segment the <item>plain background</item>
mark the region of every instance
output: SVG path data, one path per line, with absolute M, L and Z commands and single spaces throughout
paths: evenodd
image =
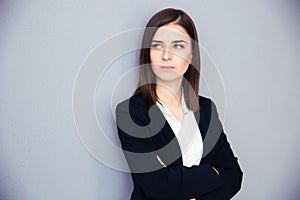
M 300 165 L 299 155 L 300 135 L 299 121 L 300 117 L 300 58 L 299 54 L 300 50 L 300 2 L 295 0 L 273 0 L 223 1 L 219 0 L 185 1 L 176 0 L 172 1 L 105 1 L 61 0 L 26 1 L 0 0 L 0 196 L 0 200 L 79 199 L 97 200 L 102 199 L 129 199 L 132 188 L 132 184 L 129 174 L 108 167 L 93 157 L 82 144 L 75 127 L 72 111 L 72 97 L 73 85 L 80 65 L 94 47 L 113 35 L 135 28 L 142 28 L 154 13 L 166 7 L 180 8 L 188 12 L 197 25 L 200 41 L 216 64 L 221 75 L 226 93 L 226 116 L 224 122 L 224 127 L 236 155 L 244 172 L 244 179 L 242 189 L 234 199 L 254 199 L 295 200 L 300 198 L 300 176 L 298 172 Z M 133 66 L 138 61 L 131 55 L 121 63 L 115 62 L 120 66 Z M 114 117 L 108 112 L 101 116 L 109 120 Z M 113 142 L 118 142 L 112 130 L 110 137 Z

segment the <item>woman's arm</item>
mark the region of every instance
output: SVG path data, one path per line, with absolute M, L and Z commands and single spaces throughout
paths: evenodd
M 209 154 L 213 154 L 213 159 L 211 165 L 218 171 L 220 176 L 224 183 L 224 185 L 216 190 L 215 190 L 204 195 L 200 195 L 197 199 L 202 200 L 225 200 L 230 199 L 240 190 L 243 176 L 243 173 L 238 163 L 238 159 L 235 156 L 232 150 L 225 134 L 222 129 L 221 134 L 215 146 Z M 214 120 L 215 126 L 222 126 L 219 120 L 215 105 L 211 100 L 212 109 L 211 109 L 215 116 Z
M 202 200 L 226 200 L 230 199 L 240 190 L 242 181 L 243 173 L 240 168 L 238 164 L 237 159 L 234 155 L 232 151 L 224 133 L 222 133 L 214 151 L 215 155 L 214 160 L 212 164 L 216 169 L 219 173 L 219 175 L 223 181 L 224 185 L 216 190 L 197 197 L 197 199 Z

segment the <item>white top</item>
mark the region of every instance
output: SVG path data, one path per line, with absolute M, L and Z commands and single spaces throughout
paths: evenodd
M 174 118 L 173 114 L 162 103 L 156 102 L 156 105 L 159 107 L 170 126 L 174 133 L 179 143 L 181 150 L 183 162 L 183 166 L 190 167 L 194 165 L 199 165 L 202 157 L 203 149 L 203 144 L 202 139 L 198 125 L 193 112 L 187 108 L 184 98 L 184 94 L 182 94 L 182 107 L 185 114 L 181 123 L 175 116 Z

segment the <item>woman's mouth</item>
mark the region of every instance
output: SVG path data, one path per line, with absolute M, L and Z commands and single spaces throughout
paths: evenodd
M 160 68 L 165 69 L 174 69 L 176 67 L 172 66 L 160 66 Z

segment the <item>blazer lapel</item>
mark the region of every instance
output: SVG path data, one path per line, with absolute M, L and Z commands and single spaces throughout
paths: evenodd
M 177 139 L 173 131 L 168 122 L 161 111 L 158 107 L 157 105 L 153 105 L 155 110 L 155 115 L 161 119 L 165 121 L 164 125 L 160 131 L 152 137 L 153 142 L 156 147 L 157 150 L 160 158 L 166 165 L 173 164 L 177 165 L 183 163 L 182 158 L 181 150 Z

